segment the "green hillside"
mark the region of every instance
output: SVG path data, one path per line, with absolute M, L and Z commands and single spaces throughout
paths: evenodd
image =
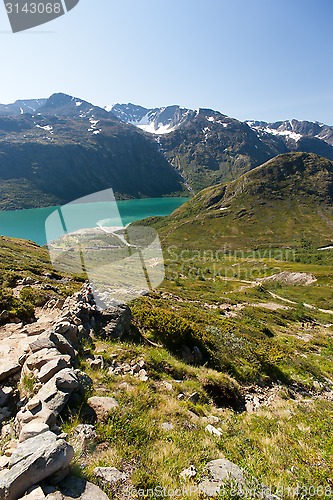
M 313 154 L 303 153 L 290 153 L 284 155 L 280 155 L 261 166 L 245 174 L 238 179 L 228 184 L 222 184 L 205 189 L 167 218 L 153 221 L 153 225 L 159 230 L 162 238 L 167 243 L 185 247 L 195 242 L 195 247 L 221 248 L 225 246 L 234 249 L 252 249 L 257 247 L 278 246 L 297 246 L 306 241 L 319 246 L 330 244 L 333 238 L 333 162 Z

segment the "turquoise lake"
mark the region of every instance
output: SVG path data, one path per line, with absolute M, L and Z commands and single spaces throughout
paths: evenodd
M 92 228 L 98 225 L 113 226 L 126 225 L 137 220 L 152 216 L 163 216 L 171 214 L 174 210 L 188 200 L 188 198 L 152 198 L 150 199 L 139 199 L 114 202 L 101 202 L 83 205 L 74 205 L 70 207 L 66 206 L 66 212 L 61 208 L 61 219 L 64 227 L 69 232 L 84 228 Z M 46 222 L 49 216 L 53 213 L 58 214 L 60 206 L 16 211 L 0 211 L 0 235 L 32 240 L 40 245 L 44 245 L 47 241 L 45 227 Z M 48 225 L 48 239 L 58 237 L 62 229 Z

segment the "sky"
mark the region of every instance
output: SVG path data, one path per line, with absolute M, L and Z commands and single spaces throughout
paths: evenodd
M 100 106 L 130 102 L 150 108 L 177 104 L 187 108 L 211 108 L 241 120 L 252 119 L 275 121 L 294 118 L 333 124 L 333 66 L 332 62 L 333 34 L 333 0 L 80 0 L 79 4 L 64 16 L 42 26 L 20 33 L 12 34 L 4 5 L 0 4 L 0 103 L 7 103 L 23 98 L 45 98 L 56 92 L 63 92 L 86 100 Z

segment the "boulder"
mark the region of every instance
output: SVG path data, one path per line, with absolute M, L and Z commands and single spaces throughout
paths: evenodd
M 50 338 L 55 345 L 58 350 L 61 354 L 65 354 L 69 355 L 72 359 L 76 358 L 78 353 L 63 335 L 59 333 L 52 332 L 50 336 Z
M 223 435 L 222 434 L 221 430 L 217 429 L 217 428 L 210 424 L 208 424 L 205 428 L 205 430 L 211 434 L 215 435 L 219 437 Z
M 113 485 L 119 482 L 124 482 L 127 478 L 126 474 L 120 471 L 113 467 L 98 467 L 93 470 L 94 475 L 98 478 L 103 482 L 107 484 Z
M 205 494 L 209 496 L 215 496 L 220 492 L 220 488 L 226 483 L 232 481 L 235 485 L 237 487 L 241 488 L 245 483 L 245 479 L 243 470 L 235 464 L 230 461 L 226 459 L 220 459 L 211 461 L 206 465 L 205 470 L 208 474 L 209 478 L 202 481 L 199 485 L 199 490 Z
M 106 418 L 109 414 L 112 411 L 119 407 L 118 402 L 112 397 L 101 397 L 95 396 L 88 399 L 89 406 L 93 409 L 96 414 L 98 420 L 102 420 Z
M 46 495 L 47 500 L 69 500 L 73 499 L 78 500 L 109 500 L 109 497 L 98 487 L 82 478 L 77 477 L 73 476 L 69 476 L 59 484 L 58 489 Z M 47 493 L 46 488 L 43 490 Z
M 11 387 L 1 387 L 0 390 L 0 408 L 4 407 L 8 401 L 13 392 L 13 388 Z
M 62 439 L 58 439 L 52 432 L 48 431 L 20 443 L 12 455 L 8 467 L 0 477 L 0 498 L 8 500 L 16 500 L 22 496 L 29 488 L 50 476 L 56 472 L 68 466 L 74 455 L 74 451 L 72 447 Z
M 102 335 L 105 338 L 118 338 L 122 339 L 129 333 L 130 329 L 131 322 L 132 316 L 130 308 L 126 305 L 119 305 L 121 306 L 110 307 L 100 312 L 96 317 L 96 321 L 95 328 L 98 334 Z
M 41 487 L 37 486 L 32 488 L 28 491 L 28 494 L 21 498 L 23 498 L 23 500 L 44 500 L 45 498 L 44 492 L 43 491 Z

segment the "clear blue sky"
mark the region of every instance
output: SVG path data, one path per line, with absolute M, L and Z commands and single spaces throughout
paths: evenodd
M 0 65 L 1 69 L 0 102 L 7 103 L 20 98 L 46 97 L 55 92 L 61 91 L 85 99 L 101 106 L 118 102 L 131 102 L 150 107 L 178 104 L 189 108 L 210 107 L 242 120 L 255 118 L 270 121 L 293 118 L 315 120 L 333 124 L 333 0 L 80 0 L 79 5 L 66 15 L 46 25 L 21 34 L 10 34 L 4 6 L 0 4 Z

